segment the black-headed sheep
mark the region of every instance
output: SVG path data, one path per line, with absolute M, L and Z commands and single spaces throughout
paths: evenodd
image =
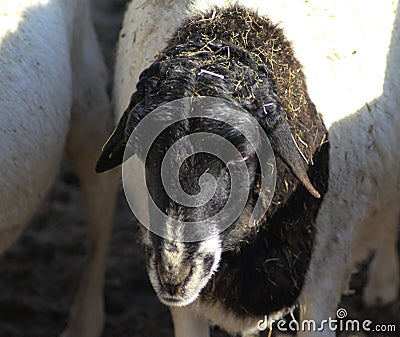
M 368 305 L 379 300 L 386 303 L 396 298 L 399 287 L 399 270 L 396 244 L 400 197 L 400 159 L 395 148 L 399 138 L 396 131 L 400 124 L 396 91 L 396 61 L 400 56 L 396 40 L 400 36 L 395 20 L 396 4 L 377 5 L 369 4 L 360 11 L 350 1 L 342 0 L 329 5 L 313 1 L 244 1 L 232 6 L 211 6 L 205 1 L 146 2 L 140 6 L 135 0 L 129 7 L 121 34 L 115 80 L 116 109 L 119 114 L 127 106 L 134 84 L 138 80 L 137 88 L 113 136 L 107 144 L 97 166 L 100 171 L 121 163 L 129 136 L 142 119 L 163 103 L 184 97 L 208 96 L 219 97 L 239 106 L 255 117 L 270 139 L 276 158 L 277 177 L 275 194 L 264 218 L 254 227 L 248 226 L 248 213 L 244 212 L 232 226 L 218 235 L 200 242 L 164 239 L 147 230 L 145 236 L 149 276 L 160 300 L 171 307 L 176 336 L 208 337 L 208 323 L 212 322 L 233 333 L 249 334 L 257 330 L 257 323 L 267 315 L 270 321 L 281 317 L 297 306 L 301 308 L 301 320 L 313 320 L 318 324 L 336 316 L 337 305 L 357 262 L 376 250 L 364 299 Z M 146 160 L 146 173 L 151 193 L 164 213 L 188 222 L 219 209 L 221 195 L 208 207 L 200 207 L 201 211 L 176 205 L 166 197 L 159 174 L 161 157 L 169 146 L 182 136 L 200 131 L 220 132 L 236 146 L 240 135 L 205 120 L 195 122 L 177 125 L 155 143 Z M 223 178 L 226 172 L 219 161 L 197 153 L 180 171 L 182 185 L 189 194 L 199 193 L 198 178 L 211 171 L 224 191 L 231 187 Z M 254 205 L 255 199 L 263 197 L 258 188 L 259 168 L 254 153 L 239 146 L 251 178 L 251 191 L 247 205 Z M 323 331 L 298 331 L 300 336 L 334 336 L 335 332 L 325 326 Z M 381 34 L 376 46 L 370 43 L 370 33 Z M 308 181 L 300 154 L 308 161 Z M 171 37 L 152 63 L 152 58 L 173 32 Z M 290 142 L 290 130 L 296 143 Z M 307 77 L 307 91 L 302 66 Z M 285 36 L 293 40 L 293 48 Z M 329 138 L 323 120 L 329 128 Z M 273 22 L 280 23 L 283 31 Z

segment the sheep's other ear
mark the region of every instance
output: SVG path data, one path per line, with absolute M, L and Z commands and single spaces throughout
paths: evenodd
M 129 118 L 129 113 L 127 109 L 123 115 L 115 129 L 103 147 L 102 152 L 97 162 L 95 169 L 96 172 L 99 173 L 109 170 L 123 163 L 123 159 L 124 153 L 127 142 L 126 136 L 126 125 Z
M 310 181 L 307 175 L 307 168 L 305 164 L 305 160 L 301 157 L 300 152 L 293 137 L 289 126 L 284 116 L 285 112 L 282 108 L 277 110 L 266 114 L 266 131 L 273 149 L 291 169 L 293 173 L 310 193 L 316 198 L 320 198 L 320 195 Z
M 139 81 L 137 85 L 137 91 L 135 91 L 131 97 L 130 103 L 120 120 L 116 128 L 104 146 L 103 145 L 102 153 L 95 167 L 97 174 L 108 170 L 123 163 L 125 149 L 129 138 L 135 127 L 146 114 L 145 104 L 143 99 L 145 94 L 145 87 L 150 78 L 156 78 L 152 81 L 158 84 L 157 80 L 160 73 L 163 73 L 162 62 L 154 62 L 151 66 L 142 72 L 139 77 Z

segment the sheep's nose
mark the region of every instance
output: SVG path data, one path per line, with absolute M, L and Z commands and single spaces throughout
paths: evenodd
M 159 263 L 158 268 L 158 273 L 161 284 L 164 289 L 172 296 L 183 296 L 185 291 L 184 286 L 185 282 L 189 275 L 191 271 L 191 267 L 189 264 L 179 265 L 179 268 L 173 268 L 173 266 L 165 266 Z
M 165 289 L 171 296 L 183 296 L 185 292 L 183 287 L 182 284 L 175 285 L 173 284 L 165 284 L 162 282 Z

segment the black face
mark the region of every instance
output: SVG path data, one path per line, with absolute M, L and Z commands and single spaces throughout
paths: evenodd
M 193 118 L 167 128 L 153 144 L 146 158 L 146 179 L 150 193 L 158 208 L 167 216 L 168 220 L 159 218 L 158 213 L 150 211 L 150 226 L 154 224 L 163 231 L 162 236 L 147 232 L 146 237 L 147 265 L 152 284 L 162 302 L 168 305 L 186 305 L 194 301 L 217 269 L 219 264 L 223 245 L 219 235 L 211 236 L 214 232 L 219 234 L 221 224 L 209 219 L 221 212 L 230 197 L 234 200 L 238 195 L 232 195 L 232 173 L 245 168 L 249 181 L 240 181 L 240 186 L 236 186 L 236 193 L 241 193 L 247 200 L 256 172 L 258 162 L 254 154 L 254 148 L 242 134 L 230 126 L 208 118 Z M 200 196 L 198 206 L 186 206 L 168 197 L 165 188 L 165 181 L 162 180 L 161 167 L 166 154 L 173 144 L 183 137 L 206 131 L 218 135 L 233 145 L 239 152 L 223 153 L 228 160 L 223 161 L 216 155 L 224 151 L 224 146 L 217 142 L 213 145 L 215 154 L 195 151 L 197 145 L 189 140 L 172 152 L 172 159 L 178 162 L 183 158 L 177 174 L 170 174 L 172 183 L 180 186 L 184 192 L 191 196 Z M 171 219 L 187 222 L 205 221 L 200 227 L 184 227 L 173 223 Z M 193 242 L 192 237 L 203 237 L 205 231 L 207 239 Z M 205 175 L 209 175 L 213 178 L 207 182 L 202 181 Z M 211 191 L 211 199 L 207 197 Z
M 244 173 L 248 179 L 239 180 L 239 187 L 236 180 L 235 192 L 247 197 L 256 173 L 257 162 L 252 145 L 235 129 L 213 120 L 197 118 L 184 122 L 187 130 L 183 130 L 181 123 L 177 123 L 163 132 L 153 144 L 146 158 L 146 181 L 150 194 L 158 208 L 166 215 L 180 221 L 193 222 L 204 221 L 213 217 L 223 209 L 230 197 L 234 200 L 239 196 L 231 196 L 233 175 L 240 176 Z M 162 175 L 162 163 L 166 161 L 165 156 L 172 145 L 184 137 L 197 133 L 202 137 L 209 138 L 209 133 L 218 134 L 240 151 L 229 154 L 223 141 L 215 143 L 213 154 L 204 152 L 196 152 L 197 145 L 189 140 L 171 152 L 171 160 L 179 163 L 177 172 L 166 171 L 166 174 Z M 190 196 L 196 197 L 191 206 L 187 206 L 169 197 L 165 188 L 166 184 L 176 189 L 181 188 L 183 192 Z M 157 214 L 150 209 L 151 223 L 160 221 Z M 217 230 L 212 222 L 209 222 L 210 230 Z M 222 153 L 226 159 L 225 162 L 219 158 Z M 205 130 L 207 130 L 207 134 L 199 134 Z M 196 227 L 192 227 L 190 231 L 196 231 Z

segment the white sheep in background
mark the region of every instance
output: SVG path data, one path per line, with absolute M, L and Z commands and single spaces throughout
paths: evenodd
M 319 322 L 335 316 L 341 294 L 347 290 L 349 277 L 358 263 L 367 257 L 370 252 L 376 252 L 370 268 L 368 281 L 363 297 L 366 304 L 389 303 L 399 295 L 399 263 L 396 248 L 400 202 L 400 153 L 397 149 L 400 125 L 399 73 L 400 51 L 400 33 L 397 1 L 388 1 L 383 3 L 342 0 L 329 3 L 317 1 L 264 1 L 238 1 L 244 6 L 258 10 L 259 14 L 266 15 L 281 27 L 293 45 L 297 57 L 304 67 L 309 93 L 329 130 L 330 153 L 329 186 L 316 220 L 316 239 L 305 283 L 297 302 L 301 310 L 301 319 Z M 232 1 L 133 1 L 128 8 L 120 36 L 117 58 L 114 89 L 116 112 L 119 117 L 128 105 L 140 73 L 152 63 L 155 55 L 165 47 L 168 39 L 185 19 L 200 11 L 228 4 Z M 230 325 L 228 312 L 203 307 L 196 301 L 191 305 L 180 307 L 171 306 L 176 337 L 208 337 L 208 319 L 230 331 L 245 332 Z M 335 336 L 334 331 L 318 332 L 318 336 Z M 298 336 L 315 336 L 313 332 L 299 331 Z
M 12 1 L 0 1 L 0 203 L 0 248 L 3 252 L 19 235 L 43 200 L 55 178 L 65 149 L 80 179 L 85 201 L 89 248 L 86 268 L 73 307 L 68 327 L 62 336 L 99 337 L 104 322 L 103 287 L 110 228 L 113 216 L 118 178 L 114 174 L 98 175 L 94 172 L 95 159 L 112 125 L 110 105 L 106 93 L 107 73 L 91 22 L 88 1 L 76 0 L 16 0 Z

